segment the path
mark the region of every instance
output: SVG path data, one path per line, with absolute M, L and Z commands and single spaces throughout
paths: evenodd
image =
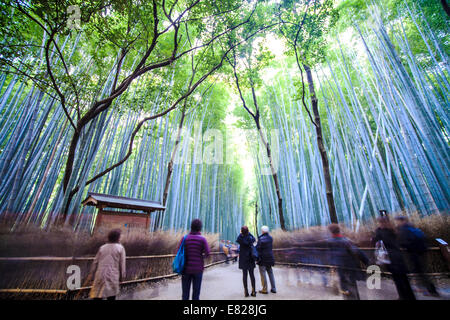
M 237 264 L 221 264 L 205 270 L 203 277 L 201 296 L 201 300 L 233 300 L 252 299 L 261 300 L 268 299 L 291 300 L 343 300 L 342 296 L 336 293 L 333 288 L 323 284 L 324 279 L 337 281 L 335 277 L 330 277 L 329 273 L 325 274 L 320 272 L 302 270 L 280 266 L 274 267 L 277 290 L 276 294 L 270 293 L 266 295 L 258 293 L 256 297 L 244 298 L 242 283 L 242 273 Z M 143 285 L 127 292 L 123 292 L 117 299 L 138 300 L 179 300 L 181 296 L 181 278 L 177 278 L 156 283 Z M 364 281 L 358 283 L 361 300 L 373 300 L 383 299 L 394 300 L 398 298 L 394 284 L 391 280 L 383 279 L 380 290 L 375 289 L 371 290 L 367 289 Z M 418 299 L 437 299 L 422 294 L 417 287 L 414 287 Z M 450 291 L 446 285 L 447 290 L 440 289 L 442 299 L 450 299 Z M 258 270 L 256 267 L 255 274 L 257 290 L 262 289 Z

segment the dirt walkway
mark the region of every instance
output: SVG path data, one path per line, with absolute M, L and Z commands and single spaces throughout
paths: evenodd
M 268 299 L 297 300 L 343 300 L 342 296 L 332 287 L 337 280 L 336 276 L 332 276 L 328 273 L 314 272 L 278 266 L 274 267 L 274 273 L 276 281 L 277 293 L 259 294 L 255 297 L 244 298 L 242 282 L 242 272 L 238 268 L 237 264 L 220 264 L 204 271 L 200 299 L 205 300 L 230 300 L 253 299 L 259 300 Z M 128 292 L 123 292 L 117 299 L 158 300 L 181 300 L 181 281 L 179 277 L 175 279 L 140 286 Z M 394 284 L 391 280 L 383 279 L 381 283 L 381 288 L 369 290 L 363 281 L 358 282 L 361 300 L 385 299 L 394 300 L 398 298 Z M 418 299 L 436 299 L 422 294 L 420 288 L 414 287 Z M 441 299 L 450 299 L 450 291 L 440 287 Z M 256 267 L 255 274 L 257 290 L 261 289 L 260 275 Z

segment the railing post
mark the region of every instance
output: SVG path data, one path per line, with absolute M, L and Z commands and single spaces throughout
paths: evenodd
M 447 264 L 448 269 L 450 270 L 450 255 L 448 249 L 448 243 L 443 240 L 439 238 L 437 238 L 435 239 L 438 244 L 439 247 L 442 255 Z

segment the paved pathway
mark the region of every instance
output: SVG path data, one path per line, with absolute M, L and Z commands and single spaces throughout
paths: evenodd
M 244 298 L 242 283 L 242 273 L 237 264 L 222 264 L 206 269 L 203 276 L 201 295 L 201 300 L 234 300 L 251 299 L 256 300 L 271 299 L 294 300 L 343 300 L 342 296 L 333 289 L 333 282 L 338 281 L 336 277 L 326 273 L 278 266 L 274 267 L 274 271 L 277 289 L 277 293 L 259 294 L 255 297 Z M 156 283 L 142 285 L 122 293 L 117 299 L 160 300 L 181 300 L 181 279 L 177 278 Z M 398 298 L 394 284 L 391 280 L 383 279 L 381 285 L 381 289 L 368 290 L 364 281 L 358 283 L 361 300 L 385 299 L 394 300 Z M 443 289 L 440 285 L 441 299 L 450 299 L 448 282 Z M 419 287 L 414 287 L 418 299 L 435 299 L 435 298 L 423 295 Z M 256 267 L 255 274 L 257 290 L 262 289 L 258 270 Z

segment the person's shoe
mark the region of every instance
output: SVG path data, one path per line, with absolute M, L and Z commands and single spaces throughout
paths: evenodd
M 270 291 L 272 293 L 276 293 L 277 291 L 276 290 L 272 288 Z
M 350 292 L 346 290 L 339 290 L 340 293 L 345 296 L 349 296 L 350 294 Z
M 268 294 L 268 292 L 263 290 L 259 290 L 259 293 L 264 294 Z
M 255 289 L 253 289 L 251 295 L 252 297 L 256 297 L 256 293 Z
M 248 288 L 247 290 L 245 287 L 244 292 L 245 297 L 249 297 Z

